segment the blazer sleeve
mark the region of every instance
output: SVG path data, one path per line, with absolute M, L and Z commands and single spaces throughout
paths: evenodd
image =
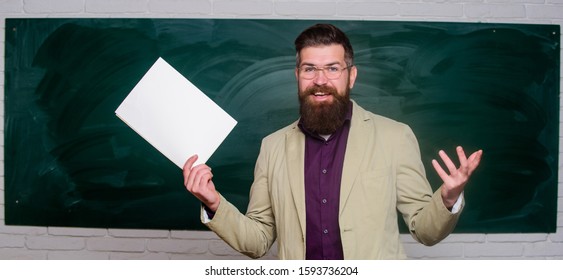
M 425 245 L 431 246 L 441 241 L 451 233 L 457 224 L 461 210 L 453 214 L 445 207 L 442 201 L 440 188 L 434 193 L 426 178 L 425 170 L 421 160 L 421 156 L 417 139 L 411 129 L 405 125 L 403 130 L 399 148 L 397 151 L 397 180 L 396 184 L 397 190 L 397 207 L 409 229 L 410 234 L 419 242 Z
M 244 215 L 221 195 L 221 200 L 218 208 L 214 216 L 206 225 L 235 250 L 252 258 L 257 258 L 261 257 L 267 253 L 275 240 L 276 235 L 275 228 L 275 223 L 268 188 L 267 172 L 266 168 L 267 164 L 266 158 L 262 147 L 254 170 L 254 181 L 251 187 L 247 213 Z M 203 208 L 202 210 L 202 222 L 203 218 Z

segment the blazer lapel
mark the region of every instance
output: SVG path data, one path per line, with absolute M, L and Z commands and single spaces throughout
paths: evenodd
M 342 213 L 347 201 L 353 185 L 358 175 L 363 158 L 365 154 L 365 135 L 361 135 L 367 131 L 364 129 L 365 123 L 369 118 L 365 116 L 364 112 L 353 100 L 353 111 L 350 130 L 348 138 L 341 182 L 339 213 Z
M 304 134 L 300 132 L 296 121 L 292 130 L 286 134 L 286 149 L 287 167 L 289 178 L 289 184 L 297 212 L 303 236 L 305 236 L 306 225 L 305 200 L 304 171 L 304 156 L 305 138 Z

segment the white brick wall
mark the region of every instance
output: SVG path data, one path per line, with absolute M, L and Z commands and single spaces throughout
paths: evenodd
M 476 22 L 539 23 L 563 24 L 563 0 L 416 0 L 390 1 L 287 0 L 126 0 L 0 0 L 0 53 L 4 54 L 5 17 L 142 17 L 165 18 L 238 18 L 295 19 L 414 20 Z M 4 213 L 0 210 L 0 259 L 247 259 L 234 251 L 212 233 L 205 231 L 179 231 L 100 229 L 8 226 L 4 226 Z M 416 243 L 408 236 L 401 236 L 410 258 L 436 259 L 563 259 L 563 187 L 559 182 L 557 233 L 553 234 L 455 234 L 433 247 L 426 247 Z M 4 207 L 3 128 L 0 137 L 0 155 L 0 208 Z M 4 56 L 0 55 L 0 88 L 4 85 Z M 275 259 L 275 248 L 265 259 Z M 4 117 L 2 93 L 0 115 Z

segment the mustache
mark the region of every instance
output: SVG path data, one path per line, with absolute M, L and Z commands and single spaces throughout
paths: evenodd
M 318 92 L 321 92 L 332 95 L 337 95 L 337 91 L 335 88 L 325 85 L 313 85 L 305 90 L 303 93 L 304 96 L 313 95 Z

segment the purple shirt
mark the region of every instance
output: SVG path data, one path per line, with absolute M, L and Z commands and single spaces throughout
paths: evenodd
M 306 259 L 343 259 L 343 254 L 338 217 L 339 213 L 340 188 L 344 159 L 352 112 L 352 106 L 350 106 L 344 125 L 331 135 L 327 140 L 306 130 L 300 122 L 299 126 L 306 136 L 305 149 L 305 192 L 306 214 Z

